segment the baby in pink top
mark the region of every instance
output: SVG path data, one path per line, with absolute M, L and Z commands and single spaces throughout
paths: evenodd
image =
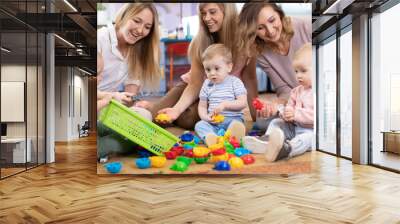
M 264 136 L 259 137 L 245 136 L 242 140 L 245 147 L 251 150 L 255 153 L 265 153 L 266 160 L 271 162 L 300 155 L 307 151 L 311 150 L 313 137 L 314 115 L 314 108 L 311 75 L 312 77 L 312 47 L 309 42 L 300 48 L 295 54 L 293 58 L 293 67 L 295 71 L 297 80 L 300 85 L 291 90 L 289 100 L 286 106 L 279 108 L 279 118 L 274 119 L 269 126 Z

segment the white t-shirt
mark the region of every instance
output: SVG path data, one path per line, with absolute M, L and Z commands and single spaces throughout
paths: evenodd
M 103 58 L 104 63 L 103 78 L 97 87 L 99 91 L 116 92 L 123 86 L 131 84 L 140 85 L 140 80 L 135 80 L 129 79 L 128 70 L 128 64 L 126 60 L 118 49 L 117 46 L 118 44 L 115 27 L 110 23 L 107 26 L 102 28 L 97 31 L 97 52 L 101 54 Z

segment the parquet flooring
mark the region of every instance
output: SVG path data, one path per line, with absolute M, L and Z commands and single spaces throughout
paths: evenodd
M 67 144 L 56 144 L 56 163 L 39 167 L 0 181 L 0 223 L 174 223 L 332 223 L 400 223 L 400 175 L 368 166 L 354 165 L 349 161 L 318 152 L 312 154 L 314 172 L 307 174 L 281 175 L 264 175 L 174 176 L 153 175 L 149 176 L 97 176 L 96 171 L 96 144 L 94 136 Z

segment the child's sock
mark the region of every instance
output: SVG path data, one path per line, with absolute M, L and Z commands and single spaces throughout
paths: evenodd
M 208 147 L 212 145 L 217 144 L 218 138 L 218 136 L 214 133 L 210 133 L 206 135 L 204 141 L 205 143 Z
M 259 137 L 253 136 L 245 136 L 242 138 L 243 146 L 247 149 L 251 150 L 253 153 L 257 153 L 261 154 L 266 152 L 267 144 L 268 144 L 269 136 L 265 135 Z
M 284 141 L 284 134 L 282 130 L 278 128 L 275 128 L 271 130 L 269 137 L 269 143 L 266 148 L 265 157 L 268 162 L 271 162 L 279 160 L 285 158 L 287 158 L 291 151 L 291 147 L 288 143 Z
M 235 120 L 230 123 L 227 129 L 227 131 L 231 131 L 231 136 L 237 137 L 235 138 L 239 141 L 245 136 L 246 132 L 246 128 L 242 122 L 238 121 Z

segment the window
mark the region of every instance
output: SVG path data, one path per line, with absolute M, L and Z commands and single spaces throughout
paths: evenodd
M 336 36 L 333 36 L 319 46 L 318 53 L 318 101 L 318 145 L 318 149 L 328 152 L 336 154 L 336 40 Z
M 370 101 L 371 107 L 371 124 L 372 156 L 371 154 L 373 164 L 397 170 L 400 170 L 400 155 L 396 154 L 396 150 L 387 150 L 384 144 L 385 141 L 383 132 L 387 132 L 400 130 L 400 72 L 399 59 L 400 45 L 397 43 L 400 38 L 400 34 L 397 29 L 392 28 L 397 27 L 400 20 L 400 6 L 399 4 L 379 14 L 374 15 L 371 19 L 371 38 L 372 42 L 371 51 L 372 68 L 371 75 L 371 97 Z M 400 141 L 391 141 L 398 150 L 400 154 Z M 400 139 L 400 134 L 392 140 Z

